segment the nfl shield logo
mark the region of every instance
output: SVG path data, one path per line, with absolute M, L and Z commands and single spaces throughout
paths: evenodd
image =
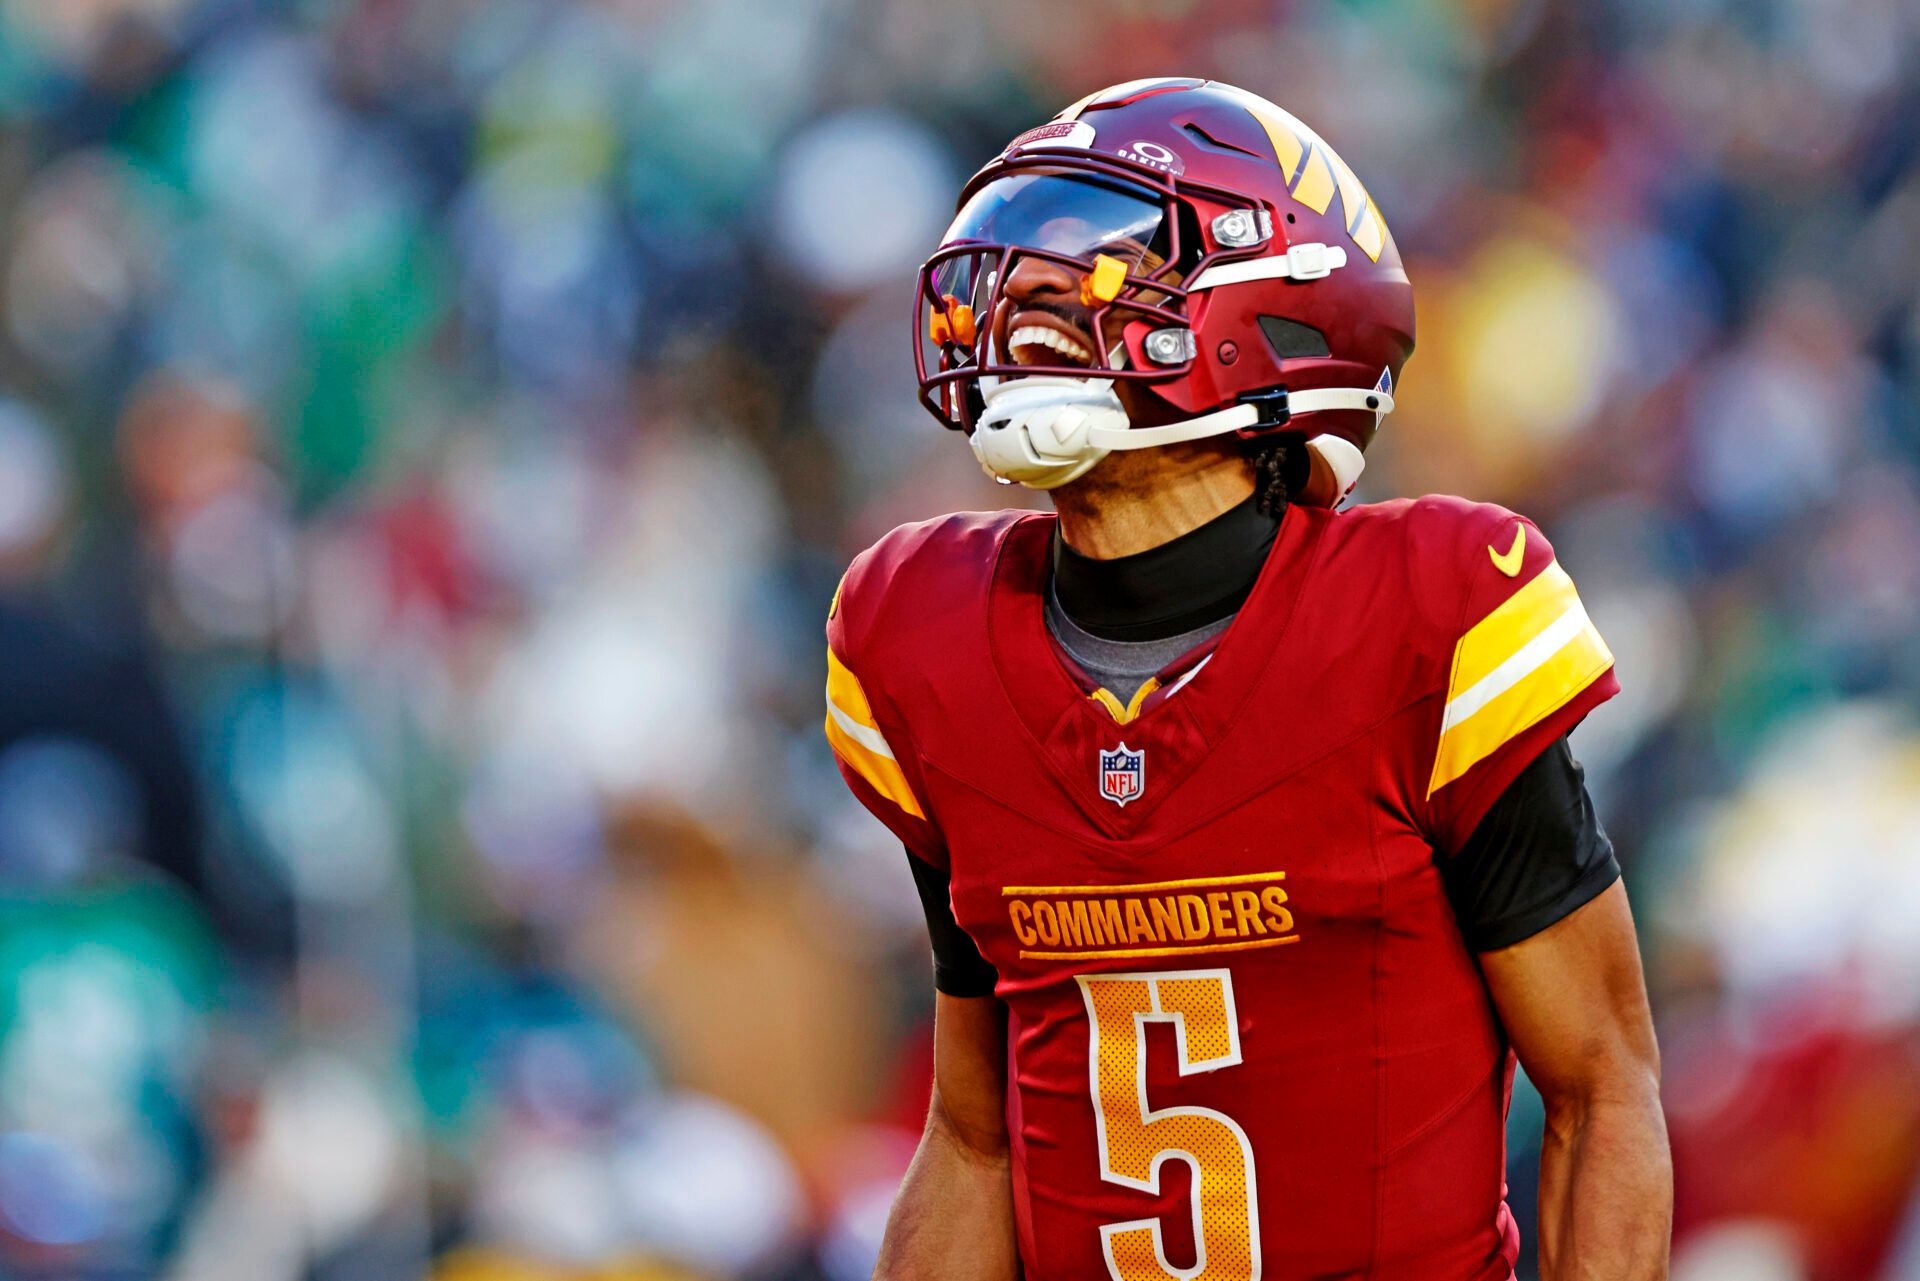
M 1142 794 L 1144 787 L 1144 751 L 1130 750 L 1123 741 L 1114 751 L 1102 751 L 1098 752 L 1100 791 L 1102 796 L 1122 807 Z

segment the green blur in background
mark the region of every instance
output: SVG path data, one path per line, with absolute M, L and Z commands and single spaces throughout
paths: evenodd
M 900 850 L 842 789 L 819 731 L 824 610 L 845 561 L 895 522 L 1035 497 L 995 486 L 914 403 L 907 304 L 963 179 L 1016 133 L 1098 86 L 1140 75 L 1212 75 L 1272 98 L 1333 140 L 1377 197 L 1417 285 L 1421 338 L 1361 497 L 1453 491 L 1519 508 L 1547 528 L 1617 656 L 1624 691 L 1575 736 L 1643 923 L 1678 1171 L 1676 1281 L 1920 1281 L 1920 12 L 1907 0 L 1353 0 L 1056 0 L 14 0 L 0 4 L 0 1277 L 10 1281 L 856 1281 L 867 1276 L 928 1095 L 931 983 L 921 915 Z M 1513 1201 L 1529 1238 L 1540 1108 L 1523 1084 L 1509 1126 Z

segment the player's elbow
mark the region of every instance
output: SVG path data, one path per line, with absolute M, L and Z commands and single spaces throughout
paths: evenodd
M 1549 1127 L 1561 1132 L 1583 1129 L 1594 1115 L 1606 1113 L 1659 1117 L 1660 1113 L 1660 1061 L 1657 1046 L 1650 1036 L 1644 1046 L 1625 1047 L 1598 1045 L 1585 1046 L 1576 1071 L 1541 1074 L 1533 1078 L 1542 1099 Z
M 941 1141 L 959 1155 L 972 1161 L 991 1164 L 1004 1164 L 1009 1160 L 1010 1145 L 1003 1114 L 995 1108 L 964 1099 L 954 1099 L 936 1086 L 932 1095 L 927 1126 L 927 1138 Z

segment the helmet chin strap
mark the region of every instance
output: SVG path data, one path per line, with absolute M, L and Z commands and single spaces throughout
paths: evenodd
M 968 440 L 983 468 L 996 479 L 1045 491 L 1078 479 L 1112 451 L 1152 448 L 1225 434 L 1258 425 L 1263 411 L 1257 404 L 1241 403 L 1180 422 L 1145 428 L 1133 428 L 1110 379 L 1037 376 L 1012 380 L 996 379 L 983 390 L 984 410 Z M 1322 434 L 1307 441 L 1313 464 L 1308 484 L 1297 499 L 1305 504 L 1330 506 L 1342 500 L 1365 469 L 1362 452 L 1341 437 Z M 1362 410 L 1383 417 L 1395 407 L 1391 394 L 1378 390 L 1335 388 L 1288 392 L 1286 402 L 1290 417 L 1331 410 Z
M 1093 437 L 1124 437 L 1130 420 L 1113 389 L 1113 380 L 1054 376 L 1036 376 L 1012 380 L 997 380 L 982 389 L 983 409 L 968 440 L 984 470 L 999 480 L 1044 490 L 1057 488 L 1078 478 L 1105 457 L 1112 446 L 1096 444 Z

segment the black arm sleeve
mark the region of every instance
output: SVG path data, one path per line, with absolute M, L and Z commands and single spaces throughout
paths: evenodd
M 1507 786 L 1457 854 L 1441 857 L 1440 871 L 1467 945 L 1477 953 L 1513 945 L 1549 927 L 1599 895 L 1621 876 L 1618 863 L 1584 786 L 1584 775 L 1564 736 L 1542 752 Z
M 908 852 L 908 859 L 925 914 L 933 953 L 934 985 L 937 991 L 954 997 L 975 997 L 992 995 L 997 981 L 997 970 L 983 958 L 971 937 L 962 930 L 952 913 L 949 889 L 950 874 Z

